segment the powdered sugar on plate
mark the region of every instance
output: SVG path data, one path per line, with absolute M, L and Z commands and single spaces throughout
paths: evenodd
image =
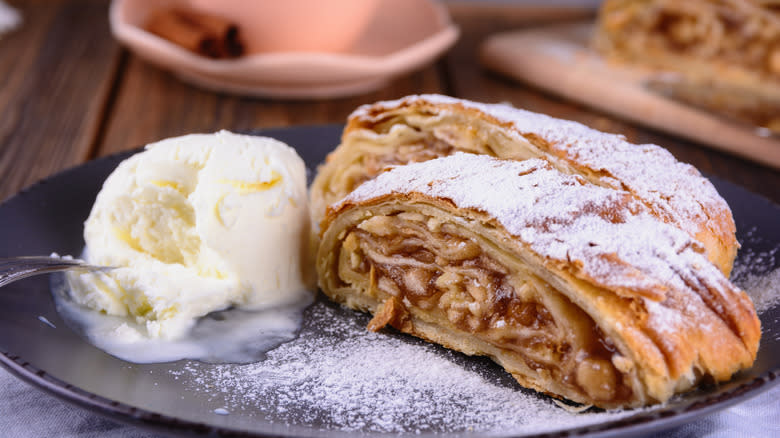
M 780 246 L 773 246 L 770 242 L 767 249 L 758 251 L 753 248 L 767 247 L 767 242 L 757 235 L 755 228 L 747 231 L 742 241 L 744 248 L 740 251 L 731 276 L 732 281 L 746 292 L 753 302 L 756 310 L 759 315 L 780 304 L 780 264 L 777 257 L 780 252 Z
M 187 391 L 209 395 L 219 412 L 257 417 L 274 424 L 305 426 L 315 432 L 319 430 L 365 433 L 378 432 L 401 433 L 438 433 L 479 432 L 487 434 L 518 435 L 561 431 L 603 424 L 637 415 L 650 415 L 654 410 L 665 409 L 664 405 L 639 410 L 577 413 L 559 407 L 551 399 L 521 387 L 499 367 L 486 358 L 469 357 L 395 332 L 372 333 L 365 329 L 370 316 L 343 308 L 321 298 L 304 315 L 304 326 L 298 338 L 271 351 L 264 361 L 246 365 L 218 365 L 190 362 L 181 370 L 171 371 Z M 764 296 L 755 303 L 760 313 L 780 303 L 780 272 L 774 264 L 773 252 L 741 256 L 734 270 L 742 278 L 738 283 L 754 298 Z M 684 400 L 684 395 L 674 398 L 672 404 Z
M 316 430 L 406 433 L 435 432 L 452 432 L 537 433 L 587 426 L 636 414 L 642 410 L 589 413 L 573 413 L 556 405 L 552 400 L 520 387 L 496 365 L 484 358 L 472 358 L 396 333 L 373 333 L 364 329 L 369 317 L 322 300 L 307 311 L 307 325 L 297 340 L 287 343 L 268 353 L 266 360 L 250 365 L 214 365 L 192 362 L 176 374 L 189 390 L 210 394 L 229 411 L 251 411 L 276 423 L 309 426 Z
M 750 296 L 759 315 L 780 304 L 780 267 L 763 275 L 750 274 L 746 275 L 735 283 L 739 286 Z

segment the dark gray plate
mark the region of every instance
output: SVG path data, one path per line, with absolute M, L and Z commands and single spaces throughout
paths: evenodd
M 213 415 L 215 394 L 184 393 L 181 384 L 169 371 L 182 366 L 182 362 L 145 365 L 129 364 L 106 354 L 87 343 L 67 327 L 55 310 L 50 294 L 49 279 L 44 276 L 17 282 L 0 290 L 0 363 L 20 378 L 65 400 L 109 417 L 158 431 L 207 435 L 267 436 L 272 435 L 339 436 L 349 433 L 323 429 L 323 424 L 304 424 L 289 426 L 262 415 L 243 416 L 239 412 L 228 416 Z M 42 181 L 0 205 L 0 257 L 51 253 L 78 254 L 83 246 L 82 225 L 105 178 L 129 152 L 90 162 Z M 780 370 L 780 306 L 762 314 L 763 336 L 756 364 L 726 384 L 702 389 L 684 396 L 664 407 L 615 421 L 564 431 L 565 435 L 608 436 L 661 431 L 724 408 L 761 392 L 777 383 Z M 740 254 L 756 254 L 780 247 L 780 207 L 737 186 L 715 179 L 714 184 L 732 207 L 743 247 Z M 295 146 L 312 171 L 338 142 L 342 125 L 267 130 L 261 132 Z M 449 354 L 455 361 L 501 379 L 502 372 L 488 360 Z M 316 306 L 329 306 L 343 318 L 365 318 L 320 300 Z M 303 331 L 318 332 L 318 325 L 307 323 Z M 40 321 L 41 316 L 52 322 L 56 329 Z M 775 269 L 775 266 L 757 265 L 755 269 Z

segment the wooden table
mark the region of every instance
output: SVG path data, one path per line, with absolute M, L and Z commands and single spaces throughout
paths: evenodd
M 77 165 L 93 158 L 136 147 L 167 137 L 196 132 L 211 132 L 219 129 L 242 130 L 256 128 L 343 122 L 348 114 L 360 104 L 417 93 L 434 92 L 487 102 L 507 101 L 519 107 L 581 122 L 600 130 L 624 134 L 633 142 L 654 143 L 665 146 L 680 160 L 691 163 L 704 172 L 728 180 L 780 203 L 780 172 L 677 138 L 639 127 L 591 109 L 484 71 L 477 62 L 477 50 L 480 42 L 491 33 L 565 19 L 580 18 L 593 12 L 580 10 L 555 11 L 548 8 L 458 3 L 449 4 L 454 21 L 461 27 L 462 36 L 454 48 L 437 62 L 417 72 L 397 79 L 381 90 L 357 97 L 328 100 L 291 101 L 245 98 L 204 91 L 183 83 L 170 74 L 146 63 L 118 45 L 111 35 L 108 26 L 108 0 L 19 0 L 10 2 L 23 12 L 23 28 L 0 38 L 0 198 L 4 200 L 25 187 L 62 169 Z

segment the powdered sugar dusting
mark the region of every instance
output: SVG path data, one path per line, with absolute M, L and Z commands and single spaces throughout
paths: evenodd
M 600 132 L 579 123 L 555 118 L 501 104 L 485 104 L 439 95 L 420 95 L 359 107 L 350 117 L 354 118 L 371 119 L 371 108 L 379 107 L 389 109 L 407 105 L 456 105 L 480 111 L 512 127 L 519 140 L 528 141 L 529 136 L 539 137 L 549 143 L 555 157 L 561 156 L 588 168 L 600 178 L 600 184 L 608 187 L 627 190 L 646 203 L 658 214 L 671 221 L 691 235 L 696 235 L 700 223 L 706 223 L 710 231 L 724 229 L 726 233 L 731 233 L 730 209 L 709 181 L 702 177 L 696 169 L 678 161 L 667 151 L 659 146 L 650 144 L 640 145 L 630 144 L 623 136 Z M 725 216 L 709 216 L 707 212 L 727 212 Z
M 585 413 L 576 414 L 561 408 L 547 398 L 521 388 L 496 366 L 485 360 L 473 359 L 409 337 L 392 333 L 372 333 L 365 329 L 367 317 L 329 303 L 319 302 L 310 309 L 306 317 L 308 325 L 297 339 L 270 352 L 266 360 L 250 365 L 212 365 L 192 362 L 176 374 L 189 390 L 211 394 L 231 412 L 248 411 L 282 424 L 303 425 L 322 430 L 404 433 L 437 432 L 482 432 L 508 434 L 539 433 L 585 426 L 634 415 L 644 410 Z
M 761 314 L 774 307 L 780 305 L 780 261 L 776 258 L 780 250 L 780 243 L 772 242 L 767 242 L 757 234 L 755 228 L 746 232 L 742 242 L 744 247 L 739 253 L 732 272 L 732 280 L 748 294 L 753 302 L 757 313 Z M 755 248 L 764 248 L 759 250 Z
M 682 277 L 686 272 L 695 278 L 712 277 L 707 283 L 718 284 L 720 273 L 707 261 L 700 244 L 676 227 L 666 224 L 646 212 L 644 207 L 622 192 L 589 184 L 579 177 L 560 173 L 543 160 L 510 161 L 459 153 L 448 157 L 397 167 L 360 186 L 344 199 L 344 203 L 365 201 L 393 193 L 420 193 L 431 197 L 449 199 L 460 207 L 485 212 L 496 219 L 509 233 L 517 237 L 539 255 L 550 259 L 579 265 L 582 273 L 604 286 L 618 290 L 641 290 L 651 295 L 660 294 L 669 287 L 681 290 L 687 289 Z
M 780 305 L 780 267 L 770 272 L 762 275 L 750 274 L 743 277 L 736 282 L 750 297 L 754 304 L 757 313 L 761 314 L 772 308 Z

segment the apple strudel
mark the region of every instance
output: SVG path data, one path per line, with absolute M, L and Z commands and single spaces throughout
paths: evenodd
M 545 160 L 512 161 L 461 152 L 451 156 L 393 168 L 364 183 L 340 201 L 330 206 L 322 223 L 317 262 L 320 287 L 327 296 L 349 307 L 374 314 L 368 329 L 377 330 L 388 325 L 399 330 L 468 354 L 489 356 L 513 375 L 522 385 L 558 397 L 606 408 L 641 406 L 662 401 L 707 379 L 721 382 L 754 362 L 761 328 L 750 298 L 730 283 L 707 258 L 702 244 L 657 216 L 653 210 L 623 190 L 596 185 L 579 176 L 562 173 Z

